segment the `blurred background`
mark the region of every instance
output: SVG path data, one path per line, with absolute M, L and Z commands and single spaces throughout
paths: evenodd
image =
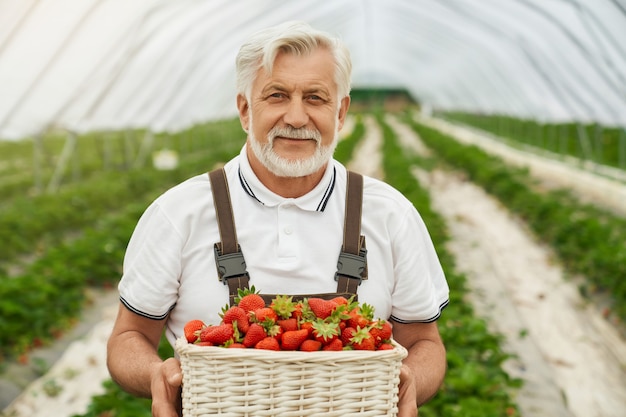
M 440 322 L 449 350 L 449 376 L 440 393 L 419 416 L 621 416 L 625 408 L 626 222 L 626 4 L 623 0 L 339 0 L 327 1 L 237 0 L 0 0 L 0 392 L 0 415 L 57 416 L 149 415 L 149 402 L 124 395 L 108 378 L 101 359 L 122 266 L 123 253 L 138 217 L 156 196 L 180 181 L 206 171 L 237 154 L 245 140 L 236 114 L 234 59 L 242 42 L 256 30 L 288 20 L 303 20 L 343 38 L 353 59 L 352 107 L 335 157 L 347 164 L 365 157 L 364 171 L 371 169 L 410 198 L 424 217 L 450 279 L 453 297 Z M 507 323 L 479 305 L 475 274 L 458 266 L 463 256 L 451 249 L 457 217 L 449 218 L 437 203 L 444 191 L 433 178 L 443 169 L 498 200 L 501 208 L 529 233 L 561 268 L 558 279 L 573 287 L 577 296 L 563 305 L 538 297 L 554 307 L 545 320 L 560 328 L 562 339 L 549 354 L 524 308 L 511 304 L 519 318 L 514 335 L 506 334 Z M 597 361 L 613 369 L 611 376 L 585 374 L 583 364 L 559 355 L 559 346 L 582 343 L 571 323 L 558 315 L 568 308 L 580 312 L 585 334 L 599 346 Z M 558 366 L 578 370 L 599 387 L 584 395 L 564 383 Z M 67 366 L 67 352 L 75 359 L 88 351 L 82 366 Z M 519 348 L 538 352 L 534 357 L 520 355 Z M 173 354 L 164 343 L 162 356 Z M 602 392 L 601 380 L 613 386 Z M 421 143 L 408 152 L 411 140 Z M 535 280 L 542 281 L 542 273 L 532 273 Z M 430 174 L 415 174 L 416 167 Z

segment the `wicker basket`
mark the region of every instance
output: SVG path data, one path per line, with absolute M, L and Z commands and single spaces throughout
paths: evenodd
M 396 343 L 394 350 L 368 351 L 327 351 L 313 352 L 269 351 L 253 349 L 229 349 L 218 347 L 205 347 L 188 344 L 184 337 L 177 340 L 175 348 L 180 360 L 183 374 L 183 385 L 182 396 L 184 417 L 216 416 L 249 417 L 273 416 L 277 417 L 348 416 L 397 416 L 398 389 L 401 361 L 407 354 L 406 349 Z

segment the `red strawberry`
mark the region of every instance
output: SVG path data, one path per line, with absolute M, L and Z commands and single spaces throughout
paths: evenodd
M 261 308 L 265 307 L 265 302 L 261 296 L 257 293 L 255 287 L 253 286 L 248 289 L 239 289 L 237 298 L 235 296 L 235 302 L 239 307 L 243 308 L 246 312 L 250 312 L 255 310 Z
M 329 322 L 319 319 L 313 322 L 312 328 L 313 330 L 312 334 L 314 338 L 324 344 L 331 342 L 335 338 L 339 337 L 339 327 L 338 323 L 334 322 Z
M 373 308 L 366 304 L 364 304 L 359 307 L 356 307 L 349 311 L 349 315 L 348 326 L 356 328 L 359 327 L 363 328 L 369 325 L 372 320 L 373 316 Z
M 277 324 L 285 331 L 287 331 L 298 330 L 298 324 L 297 319 L 293 318 L 288 318 L 290 319 L 278 319 Z
M 231 348 L 243 348 L 245 349 L 246 347 L 243 343 L 235 342 L 230 344 L 226 347 Z
M 247 333 L 245 335 L 242 343 L 248 348 L 254 347 L 258 342 L 268 336 L 263 326 L 257 323 L 254 323 L 250 325 Z
M 309 321 L 305 321 L 300 324 L 300 328 L 302 329 L 306 329 L 310 335 L 313 331 L 313 322 Z
M 193 343 L 197 341 L 200 335 L 200 333 L 205 326 L 204 322 L 200 320 L 190 320 L 185 324 L 184 328 L 184 332 L 186 339 L 189 343 Z
M 308 304 L 311 310 L 315 315 L 315 316 L 319 318 L 324 319 L 330 316 L 337 305 L 334 301 L 326 300 L 319 298 L 311 297 L 313 298 L 308 298 Z
M 281 346 L 283 350 L 297 350 L 304 341 L 308 338 L 309 334 L 306 329 L 300 329 L 302 330 L 286 331 L 282 334 L 281 341 Z
M 308 352 L 321 350 L 322 346 L 322 343 L 318 341 L 310 339 L 305 339 L 300 346 L 299 350 L 302 351 L 308 351 Z
M 296 319 L 299 320 L 302 318 L 302 312 L 303 306 L 302 302 L 297 302 L 294 307 L 294 311 L 292 313 L 291 317 Z
M 352 347 L 356 350 L 375 350 L 375 340 L 369 332 L 369 328 L 357 328 L 355 333 L 351 340 Z
M 286 319 L 290 317 L 295 310 L 295 304 L 293 301 L 293 297 L 289 296 L 281 295 L 277 295 L 272 301 L 270 307 L 275 311 L 279 318 Z
M 392 350 L 394 349 L 394 345 L 390 343 L 381 343 L 377 348 L 377 350 Z
M 279 342 L 273 337 L 268 336 L 257 343 L 253 346 L 257 349 L 272 350 L 278 351 L 280 348 Z
M 343 345 L 346 346 L 350 345 L 352 343 L 352 339 L 355 333 L 356 333 L 356 329 L 352 327 L 346 327 L 342 332 L 340 337 Z
M 197 341 L 195 344 L 198 346 L 214 346 L 214 344 L 210 342 L 206 341 Z
M 275 323 L 278 318 L 277 314 L 272 308 L 268 307 L 264 307 L 252 311 L 252 319 L 251 321 L 259 323 L 267 322 Z
M 332 299 L 330 300 L 332 301 L 339 305 L 347 305 L 349 304 L 349 300 L 342 296 L 339 296 Z
M 377 344 L 379 344 L 392 338 L 392 324 L 385 320 L 380 319 L 374 322 L 373 322 L 371 327 L 370 332 Z
M 327 351 L 339 351 L 343 350 L 344 346 L 340 338 L 334 338 L 330 343 L 323 345 L 322 350 Z
M 247 312 L 242 308 L 238 306 L 231 306 L 225 310 L 222 314 L 222 323 L 231 323 L 236 322 L 237 327 L 240 332 L 245 333 L 249 330 L 249 320 Z
M 214 326 L 209 326 L 202 330 L 200 336 L 200 340 L 204 342 L 208 341 L 216 345 L 221 345 L 232 339 L 235 333 L 232 323 L 227 324 L 222 324 Z

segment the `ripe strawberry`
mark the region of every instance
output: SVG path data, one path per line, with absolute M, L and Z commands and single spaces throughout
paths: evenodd
M 235 296 L 235 302 L 239 307 L 243 308 L 246 312 L 250 312 L 255 310 L 261 308 L 265 307 L 265 302 L 261 296 L 260 296 L 253 285 L 248 289 L 239 289 L 237 298 Z
M 318 351 L 322 349 L 322 343 L 318 341 L 310 339 L 305 339 L 300 346 L 299 350 L 302 351 L 307 351 L 309 352 L 314 351 Z
M 347 305 L 351 302 L 349 300 L 342 296 L 339 296 L 332 299 L 330 300 L 332 301 L 339 305 Z
M 195 343 L 198 339 L 203 328 L 206 326 L 204 322 L 200 320 L 190 320 L 185 324 L 184 328 L 184 332 L 186 339 L 189 343 Z
M 394 348 L 393 344 L 389 343 L 381 343 L 377 348 L 377 350 L 393 350 Z
M 273 323 L 275 323 L 278 318 L 277 314 L 272 308 L 268 307 L 264 307 L 252 311 L 252 315 L 251 320 L 253 322 L 262 323 L 267 321 Z
M 257 343 L 253 346 L 257 349 L 272 350 L 278 351 L 280 348 L 279 342 L 273 337 L 268 336 Z
M 371 326 L 370 332 L 377 344 L 379 344 L 383 342 L 391 339 L 392 335 L 392 327 L 391 323 L 385 320 L 380 319 L 373 322 Z
M 293 297 L 289 296 L 281 295 L 277 295 L 272 301 L 270 307 L 275 311 L 279 318 L 284 319 L 290 318 L 296 307 L 293 301 Z
M 261 325 L 257 323 L 254 323 L 250 325 L 248 332 L 245 334 L 242 344 L 248 348 L 254 347 L 258 342 L 267 337 L 266 329 Z
M 195 345 L 200 346 L 214 346 L 214 344 L 210 342 L 206 341 L 197 341 L 195 344 Z
M 375 350 L 375 340 L 369 332 L 369 328 L 365 327 L 366 328 L 357 328 L 355 333 L 351 340 L 352 347 L 356 350 Z
M 232 323 L 236 322 L 238 330 L 242 333 L 246 333 L 249 328 L 249 320 L 247 312 L 242 308 L 238 306 L 233 306 L 229 307 L 225 307 L 221 315 L 223 323 Z
M 305 321 L 300 323 L 300 327 L 301 329 L 305 329 L 308 331 L 309 335 L 311 335 L 313 331 L 313 322 L 311 321 Z
M 373 307 L 367 304 L 363 304 L 359 307 L 356 307 L 349 311 L 348 326 L 356 328 L 359 327 L 363 328 L 367 326 L 371 323 L 373 316 Z
M 228 344 L 227 348 L 243 348 L 245 349 L 246 347 L 243 343 L 235 342 L 233 343 Z
M 278 319 L 277 324 L 285 331 L 299 330 L 298 329 L 298 324 L 297 319 L 293 318 L 289 318 L 287 319 Z
M 234 337 L 235 331 L 233 325 L 230 323 L 226 324 L 222 324 L 214 326 L 209 326 L 202 330 L 200 336 L 200 340 L 204 342 L 208 341 L 216 345 L 221 345 L 232 339 Z
M 325 319 L 330 316 L 337 305 L 335 302 L 329 300 L 325 300 L 321 298 L 312 297 L 307 299 L 308 304 L 310 308 L 317 318 Z
M 319 319 L 313 322 L 312 329 L 312 336 L 317 340 L 324 344 L 328 343 L 339 336 L 339 327 L 338 323 L 334 322 L 329 322 Z
M 281 337 L 284 332 L 283 328 L 281 327 L 277 324 L 273 324 L 270 320 L 267 320 L 262 323 L 261 323 L 265 328 L 268 336 L 274 337 L 280 344 L 281 338 Z
M 352 327 L 346 327 L 342 332 L 340 338 L 344 346 L 348 346 L 351 345 L 353 336 L 356 332 L 356 329 Z
M 302 318 L 302 314 L 303 304 L 302 302 L 299 302 L 294 305 L 294 310 L 292 313 L 291 317 L 296 319 L 299 320 Z
M 281 346 L 283 350 L 297 350 L 303 342 L 307 339 L 309 335 L 307 329 L 302 329 L 300 330 L 286 331 L 282 334 L 281 341 Z
M 330 343 L 323 345 L 322 350 L 327 351 L 339 351 L 343 350 L 344 346 L 340 338 L 334 338 Z

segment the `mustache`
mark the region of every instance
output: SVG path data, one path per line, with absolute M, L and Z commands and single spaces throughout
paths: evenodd
M 275 138 L 279 136 L 292 139 L 312 139 L 317 142 L 321 142 L 321 134 L 318 130 L 314 129 L 299 128 L 295 128 L 288 126 L 286 127 L 276 127 L 272 128 L 268 134 L 268 138 L 270 142 Z

